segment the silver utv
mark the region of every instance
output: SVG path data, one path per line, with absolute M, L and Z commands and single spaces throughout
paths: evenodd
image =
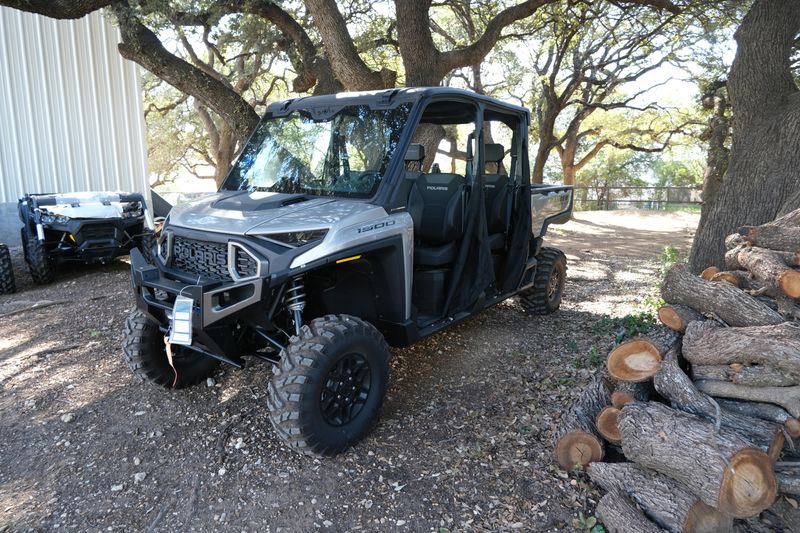
M 278 435 L 297 451 L 318 455 L 338 454 L 363 437 L 377 416 L 389 379 L 389 345 L 404 347 L 516 294 L 528 313 L 549 313 L 559 308 L 566 272 L 566 260 L 560 251 L 542 246 L 548 224 L 567 221 L 573 208 L 571 187 L 530 185 L 527 146 L 529 111 L 478 94 L 449 88 L 418 88 L 294 99 L 270 105 L 217 194 L 176 206 L 167 217 L 154 250 L 154 266 L 133 250 L 131 260 L 137 307 L 126 323 L 123 348 L 126 362 L 139 377 L 169 387 L 185 387 L 205 380 L 219 362 L 242 368 L 248 359 L 261 359 L 275 364 L 269 388 L 269 415 Z

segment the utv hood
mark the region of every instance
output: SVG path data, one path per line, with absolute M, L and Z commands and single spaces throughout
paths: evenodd
M 169 224 L 173 226 L 229 234 L 242 235 L 250 233 L 267 233 L 284 229 L 307 229 L 328 227 L 345 217 L 376 208 L 369 204 L 335 198 L 315 198 L 299 194 L 288 194 L 265 192 L 234 191 L 217 193 L 203 198 L 175 206 L 170 213 Z

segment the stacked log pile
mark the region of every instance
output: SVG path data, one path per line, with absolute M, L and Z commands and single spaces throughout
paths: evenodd
M 771 506 L 779 494 L 800 496 L 800 439 L 800 396 L 800 210 L 759 227 L 744 227 L 726 239 L 726 271 L 711 267 L 697 276 L 678 264 L 667 273 L 661 289 L 666 305 L 657 312 L 663 326 L 648 336 L 621 343 L 608 355 L 607 368 L 616 385 L 611 386 L 599 376 L 584 390 L 561 421 L 561 429 L 554 434 L 557 461 L 564 470 L 585 467 L 591 479 L 607 492 L 598 505 L 598 514 L 609 531 L 731 531 L 734 519 L 754 517 Z M 601 462 L 610 448 L 627 462 Z

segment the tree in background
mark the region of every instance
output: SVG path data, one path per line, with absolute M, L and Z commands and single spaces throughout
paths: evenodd
M 756 0 L 736 32 L 737 52 L 727 80 L 727 91 L 733 113 L 732 142 L 728 166 L 716 195 L 703 208 L 707 210 L 698 228 L 690 257 L 691 268 L 696 272 L 712 264 L 722 268 L 724 261 L 724 237 L 741 226 L 763 224 L 788 211 L 800 207 L 800 96 L 796 79 L 797 36 L 800 31 L 800 0 Z

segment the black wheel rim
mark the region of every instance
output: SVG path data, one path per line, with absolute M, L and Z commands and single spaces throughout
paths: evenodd
M 371 381 L 371 373 L 369 363 L 363 355 L 355 353 L 346 355 L 337 361 L 328 374 L 320 396 L 320 403 L 323 417 L 325 421 L 334 426 L 344 426 L 356 418 L 363 408 L 369 396 Z
M 561 282 L 562 278 L 560 270 L 558 268 L 554 268 L 548 281 L 547 290 L 547 294 L 548 302 L 552 303 L 558 298 L 560 290 Z

